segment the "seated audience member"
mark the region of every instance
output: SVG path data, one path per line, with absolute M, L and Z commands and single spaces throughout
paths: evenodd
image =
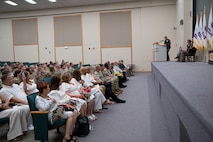
M 97 76 L 93 73 L 95 73 L 95 70 L 93 66 L 88 66 L 83 68 L 85 68 L 85 73 L 89 75 L 91 75 L 91 79 L 93 80 L 92 83 L 97 86 L 98 86 L 102 93 L 105 95 L 106 89 L 106 88 L 103 83 L 103 81 L 95 77 Z M 83 70 L 82 71 L 83 73 Z
M 69 89 L 70 91 L 73 95 L 79 97 L 77 96 L 83 97 L 83 98 L 87 103 L 87 115 L 90 120 L 96 120 L 97 118 L 93 113 L 95 102 L 95 97 L 92 93 L 90 88 L 84 87 L 83 87 L 81 83 L 84 81 L 82 79 L 80 82 L 78 81 L 69 74 L 66 76 L 69 76 L 69 80 L 66 81 L 72 86 Z M 74 75 L 81 76 L 79 70 L 74 71 L 76 70 L 73 71 Z
M 21 86 L 27 95 L 28 95 L 38 92 L 37 85 L 34 80 L 30 79 L 30 73 L 27 71 L 23 71 L 22 74 L 23 74 L 22 81 L 20 84 L 20 88 Z
M 60 66 L 61 66 L 59 70 L 59 71 L 61 75 L 66 72 L 68 72 L 67 64 L 69 63 L 66 62 L 62 62 Z
M 187 58 L 187 61 L 189 61 L 189 56 L 193 56 L 193 61 L 195 61 L 195 55 L 197 50 L 194 46 L 193 48 L 193 42 L 190 40 L 188 40 L 187 43 L 187 56 L 186 54 Z
M 95 112 L 101 112 L 101 109 L 103 109 L 103 105 L 108 102 L 107 101 L 107 100 L 104 95 L 100 89 L 98 84 L 95 85 L 94 83 L 95 81 L 93 77 L 89 72 L 88 74 L 88 68 L 90 67 L 83 67 L 79 70 L 81 70 L 81 78 L 83 81 L 83 85 L 84 87 L 88 87 L 91 88 L 91 95 L 92 93 L 95 97 L 94 113 Z
M 106 88 L 106 92 L 105 95 L 107 99 L 111 99 L 110 98 L 117 103 L 124 103 L 127 101 L 119 99 L 112 91 L 112 83 L 106 79 L 106 76 L 105 78 L 102 72 L 103 69 L 100 68 L 100 71 L 97 67 L 96 69 L 98 69 L 96 75 L 96 79 L 97 77 L 100 81 L 101 79 L 103 83 Z
M 187 52 L 180 47 L 179 52 L 178 52 L 176 57 L 174 58 L 178 60 L 176 61 L 185 62 L 185 58 L 187 54 Z
M 37 71 L 36 72 L 36 80 L 39 81 L 43 80 L 47 75 L 46 68 L 46 64 L 40 64 L 38 67 Z
M 57 110 L 60 110 L 60 106 L 55 99 L 48 96 L 48 94 L 50 91 L 49 84 L 43 81 L 42 81 L 40 82 L 39 82 L 37 87 L 39 91 L 40 94 L 36 96 L 36 107 L 41 111 L 48 111 L 48 120 L 52 123 L 57 120 L 63 118 L 63 119 L 67 119 L 66 122 L 65 134 L 62 142 L 73 141 L 77 142 L 78 141 L 76 137 L 73 136 L 72 131 L 74 127 L 78 116 L 77 111 L 65 111 L 61 113 L 61 118 L 56 117 L 57 113 Z M 68 106 L 70 107 L 73 109 L 75 109 L 71 107 L 72 106 Z
M 67 64 L 67 68 L 69 73 L 72 74 L 74 70 L 73 65 L 73 63 L 71 62 Z
M 123 83 L 127 81 L 127 80 L 124 75 L 125 74 L 123 70 L 121 69 L 120 68 L 118 62 L 114 62 L 114 64 L 110 64 L 114 66 L 112 66 L 113 68 L 114 73 L 119 79 L 119 81 Z M 125 85 L 121 85 L 119 82 L 119 87 L 122 88 L 128 87 Z
M 23 135 L 27 130 L 27 122 L 25 114 L 25 110 L 20 107 L 12 106 L 10 106 L 10 102 L 7 100 L 0 94 L 0 118 L 9 117 L 9 129 L 7 135 L 7 140 L 10 141 L 17 141 L 21 140 L 21 135 Z
M 11 102 L 12 102 L 19 105 L 17 106 L 20 107 L 25 110 L 25 115 L 27 120 L 28 126 L 28 130 L 33 130 L 34 128 L 32 124 L 32 118 L 31 116 L 29 107 L 27 99 L 27 95 L 19 85 L 13 83 L 13 75 L 10 73 L 4 73 L 1 78 L 3 83 L 3 86 L 1 90 L 0 89 L 0 94 L 5 98 Z
M 85 101 L 81 99 L 79 99 L 69 96 L 69 95 L 65 87 L 66 86 L 62 86 L 60 90 L 60 87 L 62 83 L 62 81 L 60 77 L 58 76 L 53 76 L 50 82 L 50 92 L 48 94 L 49 97 L 53 98 L 58 102 L 56 103 L 66 104 L 70 106 L 70 105 L 75 107 L 79 113 L 80 116 L 84 116 L 86 111 Z
M 81 79 L 81 74 L 79 70 L 77 68 L 75 71 L 74 69 L 72 76 L 71 83 L 74 83 L 80 91 L 81 88 L 83 88 L 84 81 Z
M 191 40 L 189 38 L 187 41 L 187 52 L 188 54 L 189 50 L 193 48 L 193 44 Z
M 126 79 L 128 75 L 128 67 L 126 64 L 125 65 L 123 60 L 119 60 L 118 62 L 120 69 L 122 69 L 125 73 Z M 128 79 L 127 78 L 127 80 L 128 80 Z
M 127 72 L 126 74 L 127 70 L 126 72 L 127 69 L 123 61 L 124 60 L 119 60 L 118 62 L 118 66 L 123 72 L 123 79 L 124 77 L 125 81 L 128 81 L 127 74 L 126 76 Z
M 122 92 L 122 91 L 119 86 L 119 81 L 117 77 L 112 75 L 109 69 L 110 68 L 110 64 L 106 63 L 104 65 L 100 64 L 100 68 L 101 67 L 99 72 L 101 72 L 103 76 L 103 79 L 101 80 L 105 80 L 107 82 L 111 82 L 112 86 L 112 92 L 117 95 L 121 94 Z
M 30 65 L 29 69 L 26 70 L 28 71 L 30 75 L 30 79 L 34 80 L 35 84 L 37 80 L 36 81 L 36 77 L 37 73 L 36 75 L 37 70 L 37 66 L 35 65 Z
M 11 68 L 8 64 L 8 63 L 5 62 L 3 66 L 4 70 L 6 70 L 10 72 L 11 72 Z
M 90 120 L 91 121 L 97 119 L 97 118 L 93 113 L 95 102 L 95 98 L 93 97 L 95 97 L 92 93 L 91 91 L 90 93 L 90 97 L 87 102 L 88 103 L 87 106 L 87 115 Z M 81 80 L 81 74 L 79 70 L 77 69 L 73 71 L 72 78 L 70 82 L 74 84 L 75 84 L 76 87 L 80 90 L 81 90 L 85 87 L 83 87 L 84 82 L 85 81 Z M 90 100 L 92 101 L 89 101 Z
M 62 82 L 59 88 L 60 91 L 64 91 L 68 96 L 75 101 L 79 102 L 80 105 L 78 109 L 76 109 L 80 111 L 80 117 L 84 116 L 86 115 L 87 105 L 86 99 L 84 95 L 80 93 L 76 85 L 72 83 L 70 83 L 71 79 L 71 76 L 69 72 L 65 72 L 64 74 L 63 72 L 61 79 L 62 77 Z M 93 96 L 94 97 L 87 101 L 90 101 L 95 97 Z
M 113 102 L 114 101 L 118 103 L 125 103 L 125 100 L 122 100 L 117 97 L 112 91 L 112 87 L 111 82 L 108 82 L 104 80 L 101 80 L 101 78 L 105 78 L 100 76 L 103 76 L 102 72 L 99 71 L 99 73 L 96 77 L 92 72 L 88 71 L 90 72 L 87 72 L 87 79 L 85 80 L 90 80 L 91 82 L 92 83 L 97 85 L 99 84 L 96 84 L 97 80 L 99 81 L 97 82 L 102 82 L 100 83 L 104 85 L 106 89 L 105 90 L 105 97 L 107 98 L 107 102 L 106 100 L 105 104 L 113 104 L 110 100 L 111 98 Z
M 132 64 L 126 65 L 128 64 L 125 64 L 123 60 L 120 60 L 121 64 L 123 64 L 125 68 L 127 77 L 134 76 L 132 69 L 133 69 L 133 65 Z
M 22 70 L 20 71 L 25 71 L 28 67 L 22 63 L 20 63 L 19 68 L 20 69 Z
M 18 69 L 14 71 L 14 83 L 16 84 L 20 84 L 22 80 L 21 79 L 21 71 L 22 70 Z
M 195 59 L 195 54 L 197 49 L 194 47 L 193 46 L 192 42 L 189 38 L 189 40 L 187 40 L 187 50 L 186 51 L 181 48 L 179 50 L 179 52 L 178 52 L 176 57 L 174 58 L 178 60 L 176 61 L 180 61 L 185 62 L 185 58 L 187 57 L 187 62 L 189 59 L 188 57 L 190 56 L 194 56 Z
M 50 65 L 49 67 L 49 71 L 48 76 L 51 77 L 59 75 L 58 74 L 57 70 L 56 72 L 56 67 L 54 65 Z

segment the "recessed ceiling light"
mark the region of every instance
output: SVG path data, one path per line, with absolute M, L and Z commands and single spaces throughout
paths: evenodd
M 57 2 L 57 0 L 47 0 L 50 2 Z
M 24 0 L 27 2 L 31 4 L 36 4 L 38 3 L 33 0 Z
M 18 4 L 12 1 L 8 0 L 6 0 L 5 3 L 6 3 L 13 6 L 17 6 Z

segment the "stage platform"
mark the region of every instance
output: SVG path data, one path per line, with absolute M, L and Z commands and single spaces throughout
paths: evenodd
M 152 68 L 152 77 L 160 99 L 162 107 L 169 131 L 174 142 L 213 142 L 213 65 L 208 64 L 204 63 L 190 62 L 152 62 L 151 66 Z

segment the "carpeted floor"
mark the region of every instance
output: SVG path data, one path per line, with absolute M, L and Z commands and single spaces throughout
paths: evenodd
M 90 123 L 93 129 L 88 136 L 79 138 L 80 142 L 171 142 L 171 140 L 166 126 L 161 109 L 159 100 L 153 82 L 151 78 L 151 73 L 135 73 L 135 76 L 130 77 L 128 82 L 126 83 L 127 87 L 123 89 L 123 93 L 118 97 L 127 101 L 125 104 L 119 104 L 107 105 L 108 109 L 103 112 L 104 113 L 97 114 L 98 120 Z M 49 131 L 50 138 L 50 142 L 59 142 L 62 136 L 55 133 L 55 130 Z M 7 126 L 3 127 L 0 127 L 1 134 L 0 135 L 0 142 L 6 142 L 6 134 Z M 24 135 L 22 142 L 30 142 L 34 141 L 34 137 L 33 132 L 29 132 L 25 137 Z

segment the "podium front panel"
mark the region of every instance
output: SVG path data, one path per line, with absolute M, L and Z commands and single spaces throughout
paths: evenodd
M 165 56 L 167 56 L 166 51 L 166 47 L 162 45 L 156 44 L 154 44 L 153 47 L 152 51 L 153 53 L 153 61 L 167 61 L 167 57 Z

